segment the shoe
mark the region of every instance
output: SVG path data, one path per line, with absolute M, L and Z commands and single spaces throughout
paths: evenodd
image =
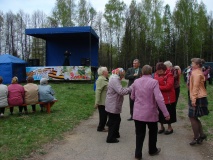
M 120 141 L 118 139 L 114 139 L 112 140 L 108 140 L 105 142 L 110 143 L 118 143 Z
M 165 132 L 165 128 L 164 128 L 160 130 L 159 129 L 158 134 L 163 134 L 161 133 Z
M 207 140 L 207 136 L 205 134 L 202 136 L 200 136 L 200 141 L 202 142 L 204 140 L 208 141 Z
M 126 120 L 131 121 L 133 120 L 131 116 L 129 119 Z
M 135 156 L 135 159 L 137 160 L 141 160 L 142 158 L 143 157 L 139 157 Z
M 108 132 L 108 129 L 104 129 L 102 130 L 96 130 L 99 132 Z
M 164 134 L 167 135 L 168 135 L 173 133 L 173 128 L 172 130 L 168 131 L 170 130 L 165 131 Z
M 192 146 L 196 144 L 201 144 L 202 142 L 200 137 L 198 138 L 194 138 L 193 141 L 192 140 L 189 144 Z
M 120 135 L 119 134 L 114 137 L 119 138 L 120 138 Z
M 150 154 L 150 156 L 154 156 L 158 154 L 160 154 L 158 153 L 162 150 L 159 148 L 156 149 L 158 150 L 154 153 Z

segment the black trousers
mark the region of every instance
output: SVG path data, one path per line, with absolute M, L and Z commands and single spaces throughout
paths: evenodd
M 131 93 L 129 96 L 130 107 L 130 111 L 131 119 L 133 116 L 133 110 L 134 104 L 134 100 L 131 99 Z
M 176 107 L 179 97 L 180 91 L 180 87 L 176 88 L 175 89 L 175 93 L 176 97 L 175 106 Z
M 27 111 L 27 106 L 19 106 L 19 113 L 22 113 L 23 110 L 23 108 L 26 113 Z
M 36 110 L 36 105 L 31 105 L 32 107 L 32 111 L 35 112 Z
M 97 130 L 97 131 L 101 131 L 105 129 L 105 126 L 107 122 L 107 118 L 108 114 L 105 110 L 105 106 L 104 105 L 100 105 L 98 106 L 99 116 L 99 124 Z
M 14 108 L 14 107 L 10 107 L 10 112 L 12 115 Z
M 210 78 L 208 79 L 210 86 L 212 83 L 212 76 L 210 76 Z
M 120 136 L 119 131 L 121 119 L 120 114 L 118 114 L 108 113 L 109 117 L 108 124 L 109 129 L 108 132 L 107 141 L 112 141 L 119 137 Z
M 149 143 L 148 141 L 149 149 L 149 154 L 152 154 L 156 152 L 157 150 L 156 144 L 157 142 L 157 130 L 158 132 L 157 122 L 144 122 L 135 120 L 136 136 L 136 142 L 135 157 L 142 157 L 142 151 L 143 143 L 145 138 L 146 132 L 146 125 L 148 125 L 149 131 Z
M 0 109 L 0 114 L 3 113 L 3 115 L 5 111 L 5 107 L 1 108 Z

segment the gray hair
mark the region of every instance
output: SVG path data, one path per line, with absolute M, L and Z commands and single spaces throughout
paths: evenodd
M 134 59 L 133 62 L 137 62 L 140 63 L 139 59 Z
M 145 75 L 151 75 L 152 73 L 152 67 L 148 65 L 144 65 L 142 68 L 142 74 Z
M 107 67 L 99 67 L 97 72 L 98 72 L 99 77 L 100 76 L 104 74 L 102 73 L 105 71 L 107 71 Z
M 182 69 L 178 66 L 174 66 L 175 69 L 181 70 Z
M 42 78 L 40 81 L 40 85 L 43 85 L 48 84 L 48 79 L 46 78 Z
M 164 64 L 165 65 L 168 67 L 172 67 L 173 66 L 171 62 L 169 61 L 165 61 Z

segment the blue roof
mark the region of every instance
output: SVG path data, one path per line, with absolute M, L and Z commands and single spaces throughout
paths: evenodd
M 4 55 L 0 55 L 0 63 L 27 63 L 25 61 L 16 57 L 9 54 L 2 54 Z
M 93 27 L 87 26 L 83 26 L 85 27 L 67 27 L 49 28 L 40 28 L 26 29 L 25 32 L 28 35 L 33 36 L 39 38 L 45 39 L 46 40 L 52 38 L 67 38 L 75 36 L 77 37 L 85 35 L 86 33 L 90 34 L 96 38 L 97 39 L 99 39 L 98 35 L 95 32 L 92 28 Z

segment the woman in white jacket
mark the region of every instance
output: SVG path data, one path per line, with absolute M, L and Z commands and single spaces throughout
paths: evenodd
M 0 116 L 4 116 L 5 107 L 8 106 L 8 102 L 7 98 L 8 94 L 8 89 L 6 85 L 2 84 L 3 80 L 3 79 L 0 75 Z

